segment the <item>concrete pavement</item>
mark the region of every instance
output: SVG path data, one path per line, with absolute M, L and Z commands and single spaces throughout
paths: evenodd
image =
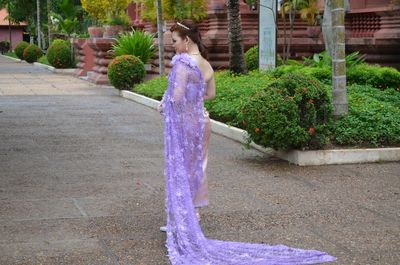
M 165 223 L 163 165 L 164 167 L 163 128 L 161 116 L 154 110 L 118 96 L 118 92 L 110 88 L 97 86 L 70 76 L 58 75 L 39 68 L 0 57 L 0 265 L 29 264 L 163 265 L 168 263 L 165 246 L 165 235 L 158 228 Z M 210 190 L 210 205 L 201 210 L 203 231 L 208 238 L 225 240 L 279 244 L 325 251 L 339 259 L 331 264 L 365 264 L 394 265 L 400 263 L 400 163 L 388 163 L 336 166 L 298 167 L 253 150 L 244 150 L 240 144 L 213 133 L 211 139 L 208 171 Z

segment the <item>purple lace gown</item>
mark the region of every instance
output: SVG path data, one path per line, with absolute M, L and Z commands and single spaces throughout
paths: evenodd
M 165 206 L 167 217 L 167 240 L 168 256 L 172 265 L 256 265 L 313 264 L 334 261 L 336 258 L 318 250 L 308 250 L 290 247 L 283 245 L 271 245 L 255 243 L 224 241 L 206 238 L 203 233 L 195 214 L 194 198 L 201 185 L 203 174 L 202 148 L 204 129 L 207 119 L 205 112 L 203 99 L 205 84 L 202 74 L 194 60 L 187 53 L 175 54 L 172 60 L 173 67 L 168 76 L 168 87 L 163 97 L 164 138 L 165 156 L 166 195 Z

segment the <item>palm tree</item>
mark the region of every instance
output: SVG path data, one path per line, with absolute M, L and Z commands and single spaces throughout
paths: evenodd
M 302 0 L 283 0 L 279 2 L 282 4 L 281 9 L 281 14 L 283 21 L 284 38 L 283 49 L 283 60 L 284 64 L 286 64 L 290 56 L 290 52 L 293 36 L 294 25 L 296 16 L 296 11 L 298 11 L 301 4 L 305 4 L 306 1 Z M 289 39 L 287 44 L 286 42 L 286 15 L 288 15 L 289 23 Z
M 240 14 L 240 7 L 239 0 L 228 0 L 228 29 L 229 51 L 229 68 L 231 72 L 238 73 L 246 73 L 247 71 L 244 61 L 244 55 L 242 37 L 242 30 Z
M 161 0 L 157 0 L 157 26 L 158 34 L 158 38 L 159 62 L 159 73 L 161 77 L 164 73 L 164 47 L 163 32 L 163 28 L 162 9 L 162 2 Z

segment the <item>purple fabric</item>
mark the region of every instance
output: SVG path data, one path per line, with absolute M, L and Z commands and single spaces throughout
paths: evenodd
M 318 250 L 308 250 L 290 247 L 283 245 L 271 245 L 255 243 L 224 241 L 205 238 L 195 214 L 192 194 L 197 191 L 203 173 L 202 166 L 202 143 L 205 121 L 203 95 L 206 86 L 201 73 L 194 60 L 186 53 L 175 54 L 172 60 L 173 67 L 168 76 L 168 87 L 163 97 L 164 138 L 165 152 L 165 161 L 166 193 L 165 207 L 167 215 L 167 240 L 168 256 L 172 265 L 256 265 L 313 264 L 334 261 L 336 258 Z

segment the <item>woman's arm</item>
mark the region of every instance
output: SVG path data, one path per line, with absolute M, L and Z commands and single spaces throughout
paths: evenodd
M 204 96 L 204 100 L 209 100 L 214 99 L 216 95 L 216 91 L 215 82 L 214 74 L 213 74 L 211 79 L 207 82 L 207 85 L 206 90 Z

